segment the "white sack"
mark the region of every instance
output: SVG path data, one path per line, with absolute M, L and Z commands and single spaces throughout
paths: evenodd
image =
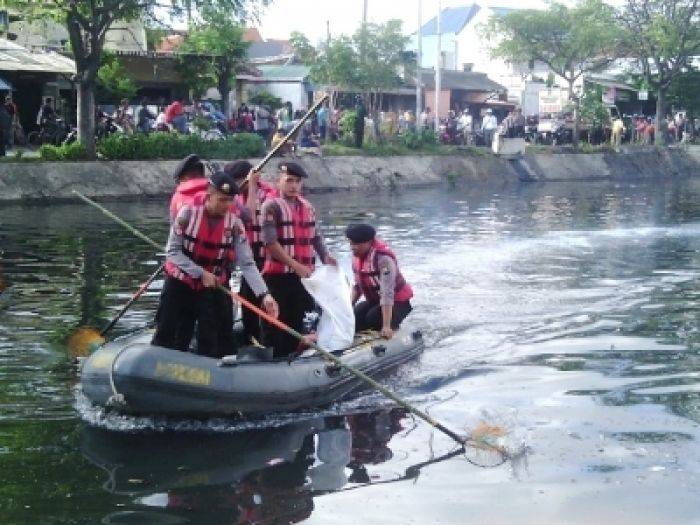
M 301 279 L 304 286 L 322 309 L 322 313 L 317 329 L 318 345 L 325 350 L 332 351 L 339 350 L 351 345 L 354 337 L 355 323 L 354 313 L 351 303 L 351 289 L 348 281 L 344 274 L 338 267 L 330 265 L 319 265 L 309 279 Z

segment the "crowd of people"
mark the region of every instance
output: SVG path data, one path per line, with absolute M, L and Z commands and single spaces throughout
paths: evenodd
M 126 134 L 164 132 L 197 133 L 207 140 L 214 140 L 235 133 L 256 133 L 270 146 L 286 141 L 281 151 L 283 155 L 306 151 L 320 155 L 322 145 L 328 141 L 334 142 L 343 138 L 342 119 L 347 112 L 355 112 L 351 141 L 357 148 L 362 147 L 364 136 L 373 134 L 378 127 L 383 137 L 390 140 L 408 132 L 432 131 L 442 144 L 491 146 L 496 136 L 507 138 L 525 138 L 533 142 L 538 142 L 538 118 L 525 116 L 518 107 L 512 110 L 466 107 L 460 110 L 451 110 L 440 119 L 436 130 L 434 113 L 426 106 L 416 119 L 415 110 L 378 111 L 379 124 L 375 125 L 359 95 L 352 106 L 330 108 L 326 103 L 291 139 L 286 137 L 306 113 L 288 101 L 275 110 L 266 104 L 240 104 L 228 118 L 212 101 L 200 100 L 192 102 L 176 99 L 167 104 L 154 105 L 144 98 L 134 106 L 125 98 L 116 106 L 95 106 L 96 134 L 98 138 L 114 133 Z M 10 93 L 0 107 L 0 154 L 14 144 L 24 145 L 33 137 L 33 143 L 59 143 L 77 135 L 60 117 L 51 98 L 45 100 L 36 116 L 37 129 L 27 136 L 20 123 L 19 110 Z M 582 127 L 584 137 L 588 136 L 593 143 L 608 141 L 616 148 L 622 143 L 653 144 L 655 137 L 655 117 L 634 115 L 621 118 L 613 117 L 608 125 L 598 130 Z M 665 143 L 689 142 L 697 126 L 681 112 L 665 117 L 660 127 Z M 563 129 L 573 128 L 571 118 L 560 117 Z

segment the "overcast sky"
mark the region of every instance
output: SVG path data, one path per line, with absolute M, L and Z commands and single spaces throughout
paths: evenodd
M 326 21 L 330 22 L 331 35 L 336 36 L 342 33 L 352 34 L 362 21 L 363 0 L 273 0 L 273 4 L 268 7 L 258 26 L 264 39 L 276 38 L 286 39 L 293 30 L 303 32 L 314 44 L 326 37 Z M 381 23 L 391 19 L 399 19 L 403 21 L 404 32 L 408 34 L 416 31 L 418 20 L 418 0 L 368 0 L 368 22 Z M 476 2 L 482 5 L 490 5 L 504 7 L 536 7 L 544 5 L 541 0 L 490 0 L 486 2 Z M 437 14 L 439 0 L 422 0 L 422 18 L 424 23 Z M 470 1 L 460 0 L 442 0 L 442 8 L 469 5 Z

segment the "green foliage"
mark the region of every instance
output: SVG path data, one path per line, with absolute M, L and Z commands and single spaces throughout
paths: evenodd
M 122 99 L 130 99 L 134 98 L 137 92 L 137 86 L 129 76 L 116 55 L 105 51 L 102 56 L 102 64 L 97 73 L 97 79 L 96 100 L 103 102 L 111 102 L 116 103 Z
M 401 144 L 410 149 L 418 149 L 427 146 L 434 146 L 438 144 L 438 138 L 436 133 L 428 129 L 424 129 L 418 132 L 414 131 L 407 131 L 398 136 Z
M 206 158 L 227 159 L 248 158 L 262 155 L 265 151 L 265 145 L 261 137 L 256 134 L 235 134 L 220 140 L 207 141 L 194 134 L 186 135 L 171 133 L 153 133 L 148 135 L 138 134 L 128 136 L 113 134 L 99 141 L 97 147 L 103 158 L 110 160 L 178 159 L 189 153 L 194 153 Z
M 291 43 L 296 53 L 305 64 L 311 66 L 311 77 L 314 82 L 345 90 L 351 89 L 368 93 L 400 86 L 399 68 L 407 63 L 405 51 L 409 38 L 403 35 L 401 21 L 391 20 L 383 24 L 367 24 L 351 37 L 343 35 L 325 42 L 317 49 L 313 48 L 306 37 L 297 32 L 292 35 Z
M 74 142 L 70 144 L 58 146 L 50 145 L 42 145 L 39 149 L 39 156 L 42 160 L 49 161 L 76 161 L 88 159 L 88 154 L 84 145 L 78 142 Z
M 600 128 L 609 123 L 609 112 L 602 100 L 602 94 L 603 90 L 602 86 L 595 84 L 587 84 L 582 95 L 580 105 L 580 113 L 582 121 L 586 122 L 591 128 Z
M 647 82 L 655 90 L 669 86 L 672 80 L 682 74 L 692 61 L 692 57 L 700 53 L 700 6 L 696 0 L 648 0 L 644 2 L 626 2 L 618 17 L 618 22 L 624 30 L 626 49 L 629 55 L 637 57 Z
M 352 138 L 354 134 L 354 130 L 357 120 L 357 115 L 356 111 L 344 111 L 338 123 L 341 137 L 345 138 L 348 137 Z
M 171 33 L 171 31 L 165 28 L 159 27 L 145 27 L 147 50 L 150 51 L 155 51 L 156 47 L 161 43 L 162 39 Z
M 267 91 L 259 91 L 248 98 L 250 104 L 269 107 L 273 111 L 282 107 L 283 105 L 282 99 L 273 95 Z
M 618 38 L 618 31 L 614 23 L 614 9 L 600 0 L 580 0 L 573 8 L 557 3 L 551 3 L 546 10 L 527 9 L 514 11 L 502 16 L 494 16 L 487 25 L 485 34 L 492 42 L 491 52 L 493 56 L 515 63 L 530 63 L 537 61 L 544 63 L 556 74 L 571 84 L 584 73 L 602 69 L 614 59 L 619 51 Z
M 309 40 L 304 34 L 297 31 L 291 32 L 289 41 L 297 57 L 305 64 L 313 64 L 317 57 L 316 49 L 311 45 Z
M 203 21 L 191 28 L 185 40 L 178 50 L 179 54 L 178 67 L 179 72 L 197 96 L 201 96 L 208 87 L 217 86 L 226 104 L 230 90 L 236 76 L 247 60 L 247 51 L 250 43 L 243 40 L 245 27 L 231 19 L 230 14 L 211 7 L 203 12 Z
M 685 109 L 689 115 L 696 116 L 700 115 L 700 71 L 696 69 L 692 69 L 682 73 L 673 79 L 669 87 L 668 96 L 668 102 L 677 108 Z
M 213 128 L 213 123 L 211 119 L 206 117 L 200 116 L 196 116 L 192 121 L 193 126 L 203 131 L 207 131 Z

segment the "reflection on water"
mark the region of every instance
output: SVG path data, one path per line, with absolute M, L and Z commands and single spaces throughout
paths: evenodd
M 700 288 L 700 181 L 679 179 L 666 182 L 527 185 L 495 190 L 458 187 L 367 195 L 313 195 L 332 249 L 347 257 L 343 231 L 349 220 L 371 220 L 398 253 L 405 275 L 417 291 L 411 322 L 423 330 L 428 344 L 421 361 L 404 366 L 386 384 L 453 428 L 464 432 L 484 421 L 507 428 L 509 442 L 529 447 L 531 455 L 497 469 L 479 469 L 458 457 L 426 466 L 419 477 L 410 469 L 452 451 L 452 442 L 423 425 L 382 409 L 386 401 L 372 393 L 314 414 L 291 414 L 277 420 L 237 426 L 225 421 L 168 423 L 154 418 L 112 420 L 103 427 L 126 430 L 126 435 L 83 427 L 78 411 L 89 421 L 94 416 L 74 394 L 76 380 L 60 340 L 77 324 L 105 325 L 160 262 L 159 254 L 84 205 L 0 206 L 0 270 L 6 284 L 0 299 L 0 515 L 11 523 L 167 523 L 316 521 L 322 523 L 376 522 L 376 516 L 390 516 L 395 524 L 413 521 L 461 523 L 456 517 L 470 515 L 479 523 L 606 523 L 614 516 L 617 524 L 694 523 L 700 488 Z M 166 239 L 166 202 L 110 203 L 109 207 L 155 239 Z M 116 325 L 115 336 L 143 326 L 152 319 L 159 283 Z
M 314 509 L 313 496 L 318 493 L 381 481 L 381 475 L 370 473 L 373 467 L 389 460 L 393 455 L 388 444 L 393 435 L 402 430 L 403 411 L 395 409 L 343 416 L 311 419 L 275 429 L 245 431 L 233 434 L 149 433 L 116 433 L 85 427 L 81 437 L 81 450 L 85 457 L 104 472 L 103 488 L 110 493 L 129 496 L 132 504 L 128 512 L 120 511 L 107 517 L 107 523 L 142 523 L 153 515 L 153 508 L 158 509 L 158 519 L 174 523 L 185 523 L 195 512 L 199 523 L 296 523 L 308 518 Z

